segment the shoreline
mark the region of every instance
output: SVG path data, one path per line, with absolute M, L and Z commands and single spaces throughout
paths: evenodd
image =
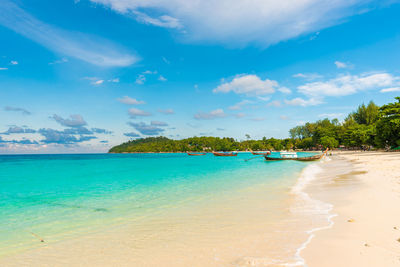
M 300 249 L 299 255 L 305 262 L 304 266 L 313 267 L 322 266 L 326 267 L 335 266 L 400 266 L 400 242 L 400 213 L 398 208 L 400 203 L 400 153 L 372 152 L 336 152 L 333 161 L 343 159 L 352 164 L 354 168 L 349 172 L 341 174 L 329 175 L 326 169 L 324 175 L 320 174 L 317 179 L 310 183 L 305 190 L 313 199 L 318 199 L 324 202 L 333 204 L 330 216 L 331 221 L 330 225 L 310 232 L 309 240 L 304 243 L 304 247 Z

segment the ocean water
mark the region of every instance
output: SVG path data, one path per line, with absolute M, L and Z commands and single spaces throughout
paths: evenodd
M 305 238 L 302 234 L 294 241 L 292 233 L 304 229 L 296 229 L 291 208 L 293 204 L 293 189 L 302 170 L 313 163 L 290 161 L 267 162 L 248 153 L 241 153 L 236 157 L 216 157 L 211 154 L 204 156 L 193 156 L 177 153 L 173 154 L 95 154 L 73 155 L 0 155 L 0 257 L 22 254 L 39 248 L 45 244 L 61 244 L 66 240 L 73 240 L 77 237 L 118 229 L 123 240 L 126 230 L 135 235 L 135 240 L 126 237 L 126 243 L 131 245 L 137 256 L 137 263 L 157 265 L 154 255 L 159 253 L 161 259 L 168 251 L 167 247 L 186 253 L 199 254 L 198 261 L 211 266 L 210 261 L 224 265 L 247 266 L 254 262 L 281 263 L 293 261 L 296 251 Z M 181 259 L 184 266 L 192 259 Z M 148 232 L 153 232 L 150 239 Z

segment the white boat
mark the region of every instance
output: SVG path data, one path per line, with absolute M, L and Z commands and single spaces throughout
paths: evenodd
M 297 158 L 297 153 L 295 152 L 280 152 L 280 157 L 283 158 Z

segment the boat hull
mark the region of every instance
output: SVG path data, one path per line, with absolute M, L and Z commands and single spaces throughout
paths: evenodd
M 226 156 L 224 157 L 232 156 L 236 156 L 239 154 L 237 153 L 223 153 L 213 152 L 214 156 Z
M 202 156 L 206 155 L 206 153 L 186 153 L 190 156 Z

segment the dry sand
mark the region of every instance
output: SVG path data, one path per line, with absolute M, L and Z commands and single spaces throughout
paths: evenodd
M 350 174 L 337 176 L 330 181 L 309 189 L 311 197 L 325 201 L 334 205 L 332 212 L 338 215 L 332 219 L 335 224 L 331 228 L 315 232 L 315 236 L 308 245 L 301 253 L 308 267 L 345 267 L 349 266 L 364 267 L 372 266 L 381 267 L 400 266 L 400 153 L 368 152 L 349 153 L 343 152 L 333 157 L 344 158 L 351 161 L 354 165 L 354 169 Z

